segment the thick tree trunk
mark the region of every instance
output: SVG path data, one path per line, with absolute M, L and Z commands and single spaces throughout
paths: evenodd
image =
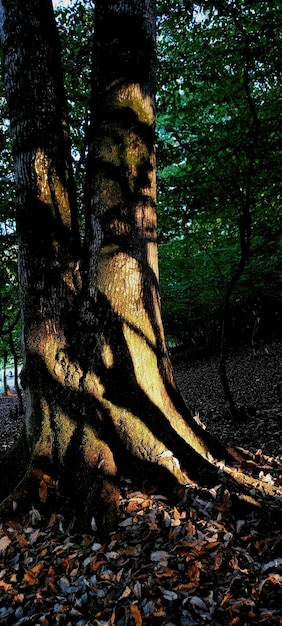
M 18 202 L 17 211 L 17 226 L 19 242 L 19 261 L 20 293 L 23 323 L 24 361 L 22 380 L 26 395 L 26 433 L 31 459 L 41 458 L 43 465 L 56 463 L 64 446 L 61 434 L 65 419 L 59 393 L 53 391 L 56 380 L 56 365 L 60 358 L 60 351 L 70 342 L 67 335 L 78 291 L 80 249 L 75 201 L 75 191 L 71 167 L 71 158 L 66 106 L 60 58 L 60 46 L 52 6 L 50 0 L 14 0 L 4 0 L 0 4 L 0 17 L 4 59 L 4 75 L 11 126 L 15 175 Z
M 104 530 L 115 523 L 119 495 L 118 484 L 122 476 L 159 485 L 171 494 L 196 479 L 206 486 L 218 481 L 218 468 L 212 457 L 216 455 L 231 460 L 235 455 L 216 442 L 193 420 L 176 387 L 165 343 L 160 307 L 156 234 L 155 125 L 155 0 L 97 0 L 96 7 L 92 114 L 85 202 L 86 237 L 82 254 L 79 243 L 62 78 L 59 61 L 59 47 L 50 0 L 2 0 L 2 35 L 4 43 L 6 85 L 12 126 L 16 179 L 19 200 L 18 219 L 21 295 L 23 318 L 25 365 L 24 376 L 27 399 L 26 435 L 29 449 L 29 460 L 24 479 L 4 503 L 2 510 L 7 513 L 15 500 L 52 505 L 59 488 L 89 525 L 93 515 Z

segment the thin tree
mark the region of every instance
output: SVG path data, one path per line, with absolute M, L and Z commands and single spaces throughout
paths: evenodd
M 26 395 L 26 427 L 13 462 L 14 472 L 5 471 L 3 514 L 10 514 L 17 502 L 19 510 L 42 499 L 42 507 L 53 506 L 57 487 L 87 524 L 94 515 L 100 528 L 109 529 L 115 525 L 121 477 L 129 477 L 139 484 L 146 480 L 177 496 L 194 480 L 205 486 L 219 482 L 217 456 L 230 461 L 241 458 L 236 451 L 224 448 L 196 423 L 176 387 L 165 341 L 160 309 L 156 228 L 155 97 L 156 46 L 155 41 L 155 0 L 97 0 L 95 11 L 95 39 L 93 55 L 91 117 L 85 198 L 85 239 L 80 241 L 75 189 L 72 171 L 67 110 L 60 59 L 60 48 L 51 0 L 0 0 L 5 83 L 11 124 L 18 203 L 17 222 L 19 242 L 20 293 L 23 321 L 24 349 L 24 371 L 22 377 Z M 235 470 L 223 469 L 223 480 L 231 481 L 235 491 L 244 490 L 253 481 Z M 10 458 L 5 458 L 1 467 L 10 468 Z M 269 493 L 276 491 L 269 485 Z

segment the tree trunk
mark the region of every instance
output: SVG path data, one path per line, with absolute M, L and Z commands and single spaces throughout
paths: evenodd
M 7 369 L 8 355 L 7 350 L 4 350 L 3 365 L 3 380 L 4 392 L 5 396 L 7 396 L 11 395 L 11 391 L 7 381 Z
M 72 510 L 89 525 L 93 515 L 104 532 L 115 525 L 121 476 L 160 486 L 168 492 L 177 494 L 193 480 L 207 486 L 218 482 L 218 467 L 213 459 L 215 455 L 231 460 L 238 455 L 226 449 L 197 424 L 186 407 L 176 386 L 166 347 L 160 311 L 156 230 L 155 133 L 155 0 L 97 0 L 95 15 L 95 41 L 93 59 L 91 121 L 85 200 L 85 242 L 80 247 L 69 143 L 69 139 L 59 46 L 51 3 L 47 0 L 1 0 L 2 32 L 5 62 L 5 81 L 11 119 L 18 200 L 19 261 L 25 361 L 23 379 L 27 399 L 26 436 L 29 452 L 24 478 L 10 496 L 11 484 L 5 486 L 7 497 L 1 511 L 10 514 L 13 502 L 41 503 L 47 512 L 60 490 Z
M 62 351 L 68 343 L 67 330 L 71 322 L 75 323 L 76 300 L 80 278 L 79 273 L 80 246 L 76 213 L 76 198 L 71 166 L 71 158 L 66 104 L 60 58 L 60 46 L 52 6 L 50 0 L 16 0 L 12 2 L 5 0 L 0 3 L 0 17 L 4 59 L 4 76 L 11 127 L 16 188 L 17 192 L 17 227 L 19 243 L 19 262 L 20 296 L 23 322 L 24 366 L 21 379 L 26 392 L 26 430 L 31 466 L 57 466 L 64 446 L 62 433 L 69 421 L 61 402 L 61 382 L 55 372 Z

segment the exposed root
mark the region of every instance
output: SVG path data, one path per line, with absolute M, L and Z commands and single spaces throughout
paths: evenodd
M 13 452 L 2 459 L 1 474 L 9 478 L 3 487 L 1 495 L 5 498 L 0 508 L 1 518 L 6 520 L 27 513 L 34 509 L 47 519 L 52 512 L 60 510 L 75 516 L 80 527 L 90 531 L 91 520 L 97 526 L 102 537 L 116 528 L 119 516 L 120 476 L 127 476 L 138 484 L 148 480 L 149 484 L 175 500 L 182 498 L 186 488 L 191 489 L 197 485 L 207 493 L 226 491 L 229 509 L 235 517 L 240 519 L 246 512 L 267 520 L 271 514 L 277 519 L 281 519 L 282 505 L 282 490 L 279 484 L 279 477 L 265 480 L 260 476 L 261 468 L 271 472 L 272 467 L 267 464 L 266 459 L 259 459 L 245 450 L 226 448 L 226 458 L 229 464 L 224 461 L 218 461 L 211 456 L 207 448 L 205 457 L 198 453 L 185 441 L 171 430 L 170 449 L 164 444 L 159 442 L 160 453 L 156 454 L 154 447 L 148 449 L 148 457 L 145 461 L 134 454 L 133 443 L 131 452 L 124 447 L 119 457 L 115 456 L 119 470 L 119 477 L 102 474 L 103 465 L 95 469 L 86 466 L 83 455 L 74 463 L 75 456 L 71 454 L 71 467 L 61 468 L 59 477 L 53 467 L 48 467 L 44 461 L 28 459 L 26 442 L 23 435 Z M 262 460 L 264 465 L 258 464 Z

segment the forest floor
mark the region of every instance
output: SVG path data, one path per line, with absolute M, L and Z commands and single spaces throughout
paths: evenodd
M 0 624 L 19 626 L 23 624 L 50 626 L 191 626 L 195 625 L 236 626 L 282 624 L 282 538 L 281 515 L 268 516 L 267 500 L 263 516 L 246 512 L 236 517 L 232 511 L 230 493 L 219 484 L 208 491 L 191 488 L 179 506 L 172 506 L 162 494 L 151 494 L 134 491 L 130 483 L 124 483 L 121 505 L 121 522 L 107 543 L 100 543 L 96 535 L 94 520 L 89 534 L 77 535 L 72 524 L 55 511 L 48 520 L 42 520 L 34 507 L 26 518 L 0 526 Z M 248 347 L 232 351 L 228 359 L 228 372 L 237 406 L 248 406 L 251 414 L 245 422 L 234 423 L 227 414 L 218 374 L 218 358 L 212 354 L 190 358 L 177 353 L 173 357 L 176 378 L 181 391 L 195 415 L 208 429 L 226 442 L 250 450 L 261 466 L 259 477 L 268 484 L 280 485 L 282 476 L 282 383 L 281 379 L 282 341 L 260 345 L 255 356 Z M 22 418 L 16 415 L 17 399 L 0 397 L 0 454 L 13 446 L 19 431 Z

